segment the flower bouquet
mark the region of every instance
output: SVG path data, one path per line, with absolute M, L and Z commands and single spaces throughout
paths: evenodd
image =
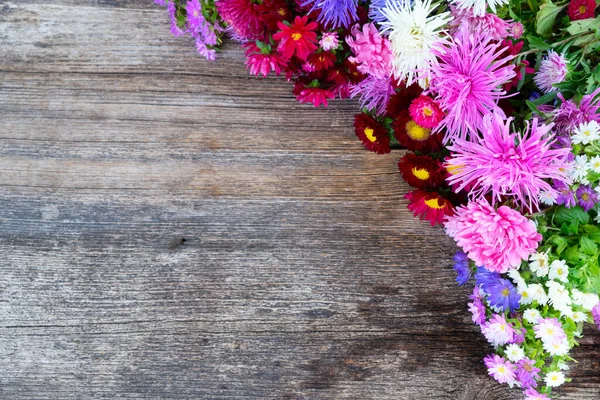
M 458 284 L 475 283 L 468 305 L 472 318 L 495 350 L 483 360 L 489 374 L 499 382 L 521 388 L 526 399 L 549 399 L 552 389 L 568 381 L 569 352 L 578 342 L 585 322 L 600 324 L 600 188 L 600 21 L 595 0 L 554 1 L 550 0 L 369 0 L 154 0 L 168 9 L 174 34 L 194 37 L 199 54 L 212 61 L 225 34 L 244 45 L 248 71 L 254 75 L 282 74 L 294 84 L 293 91 L 299 102 L 326 106 L 332 98 L 359 98 L 362 109 L 354 123 L 356 135 L 367 149 L 383 155 L 395 146 L 409 150 L 399 161 L 400 176 L 415 189 L 406 195 L 408 207 L 417 217 L 443 226 L 461 249 L 454 257 Z

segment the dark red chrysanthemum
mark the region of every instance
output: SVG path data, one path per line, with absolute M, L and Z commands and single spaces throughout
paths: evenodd
M 596 0 L 571 0 L 568 6 L 567 13 L 571 21 L 579 20 L 583 19 L 592 18 L 595 16 Z
M 220 0 L 216 2 L 217 10 L 224 21 L 226 21 L 237 36 L 242 39 L 253 40 L 260 38 L 265 31 L 265 27 L 260 19 L 260 15 L 254 3 L 249 0 Z
M 394 118 L 403 111 L 408 109 L 413 100 L 420 96 L 422 92 L 421 87 L 416 83 L 408 87 L 402 87 L 397 90 L 395 94 L 391 96 L 386 109 L 387 115 Z
M 407 109 L 405 109 L 398 114 L 392 125 L 394 131 L 394 135 L 400 144 L 407 149 L 411 151 L 417 151 L 423 153 L 431 153 L 438 152 L 442 147 L 443 134 L 437 133 L 433 133 L 431 129 L 425 128 L 420 126 L 413 120 L 411 118 Z
M 365 75 L 359 71 L 358 72 L 357 64 L 352 62 L 347 59 L 344 61 L 344 65 L 346 66 L 348 73 L 347 75 L 350 82 L 354 84 L 358 83 L 362 81 L 366 78 L 366 75 Z
M 445 217 L 454 215 L 454 207 L 450 201 L 437 193 L 423 191 L 418 189 L 408 193 L 404 196 L 408 201 L 409 199 L 408 209 L 413 212 L 415 217 L 420 217 L 421 220 L 428 220 L 432 226 L 443 223 Z
M 400 159 L 398 165 L 403 178 L 408 184 L 416 188 L 425 190 L 430 189 L 435 189 L 444 183 L 444 177 L 443 173 L 444 169 L 440 163 L 428 156 L 422 156 L 412 153 L 408 153 Z
M 386 129 L 378 122 L 374 118 L 364 113 L 356 114 L 354 123 L 356 136 L 360 139 L 364 146 L 369 150 L 379 154 L 385 154 L 390 153 L 389 140 Z
M 272 37 L 279 42 L 278 49 L 286 59 L 290 59 L 294 54 L 304 61 L 306 61 L 309 55 L 317 49 L 317 35 L 314 31 L 319 25 L 315 22 L 308 23 L 308 16 L 303 17 L 297 16 L 294 21 L 290 26 L 278 21 L 277 25 L 280 30 Z
M 313 65 L 316 71 L 320 71 L 329 69 L 333 66 L 336 60 L 336 56 L 332 53 L 328 51 L 317 53 L 312 54 L 308 59 L 309 63 Z
M 287 20 L 291 20 L 292 14 L 290 9 L 284 0 L 265 0 L 260 4 L 255 6 L 260 16 L 260 20 L 266 25 L 269 30 L 273 31 L 277 31 L 277 23 Z

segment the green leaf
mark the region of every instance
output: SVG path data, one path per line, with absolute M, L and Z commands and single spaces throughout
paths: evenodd
M 577 220 L 580 224 L 588 224 L 590 218 L 588 213 L 584 211 L 581 207 L 577 206 L 571 208 L 567 208 L 563 206 L 559 206 L 556 210 L 554 216 L 554 222 L 558 225 L 565 223 L 570 224 L 573 220 Z
M 554 5 L 551 0 L 547 0 L 547 2 L 541 6 L 539 11 L 536 16 L 536 32 L 541 35 L 544 36 L 550 35 L 552 33 L 555 20 L 557 16 L 567 5 L 558 6 Z
M 559 255 L 566 249 L 568 245 L 568 241 L 563 237 L 559 235 L 554 235 L 548 239 L 550 242 L 557 246 L 556 253 Z
M 529 35 L 526 37 L 530 48 L 534 48 L 542 51 L 550 49 L 552 46 L 549 44 L 538 38 L 534 36 Z
M 557 92 L 553 91 L 541 96 L 532 102 L 536 105 L 541 105 L 549 102 L 555 99 L 556 97 L 556 93 Z
M 590 31 L 590 35 L 584 35 L 575 39 L 575 40 L 572 44 L 576 46 L 580 46 L 590 41 L 598 31 L 600 26 L 600 17 L 595 18 L 591 18 L 580 20 L 575 21 L 571 21 L 570 25 L 567 27 L 567 31 L 573 36 L 579 34 Z
M 592 240 L 585 236 L 582 236 L 580 240 L 580 247 L 582 252 L 591 256 L 592 256 L 596 255 L 598 251 L 598 247 L 596 243 Z

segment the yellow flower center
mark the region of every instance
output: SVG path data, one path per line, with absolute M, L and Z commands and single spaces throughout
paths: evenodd
M 433 110 L 429 107 L 424 107 L 423 110 L 423 114 L 428 117 L 432 116 L 433 114 Z
M 506 371 L 505 367 L 504 366 L 500 366 L 499 368 L 498 366 L 498 371 L 500 374 L 504 374 Z
M 431 129 L 424 128 L 415 123 L 412 119 L 405 126 L 406 131 L 409 137 L 414 140 L 419 141 L 425 141 L 430 137 Z
M 501 291 L 501 292 L 504 297 L 508 297 L 510 293 L 509 289 L 506 288 Z
M 196 17 L 196 19 L 199 15 L 198 10 L 194 10 L 193 13 L 194 17 Z
M 524 363 L 523 368 L 524 369 L 528 372 L 531 372 L 533 370 L 533 366 L 528 363 Z
M 444 208 L 445 203 L 446 202 L 442 200 L 442 204 L 440 206 L 439 202 L 440 198 L 432 198 L 434 199 L 425 200 L 424 203 L 429 207 L 433 209 L 440 209 Z
M 425 180 L 429 179 L 430 175 L 429 171 L 427 169 L 414 167 L 412 170 L 413 175 L 417 178 L 421 180 Z
M 301 39 L 302 35 L 303 34 L 299 33 L 295 32 L 297 33 L 293 33 L 291 36 L 294 41 L 297 41 Z
M 374 130 L 371 128 L 368 127 L 364 129 L 364 133 L 366 137 L 370 142 L 374 142 L 376 141 L 376 137 L 374 135 Z
M 280 8 L 278 11 L 278 12 L 281 16 L 285 16 L 286 14 L 286 10 L 284 8 Z
M 580 5 L 579 9 L 579 13 L 581 14 L 585 14 L 587 10 L 587 6 L 585 5 Z
M 582 200 L 584 201 L 588 201 L 589 199 L 589 194 L 587 193 L 583 193 L 581 196 Z
M 584 130 L 582 133 L 583 135 L 588 137 L 591 136 L 591 131 L 589 130 Z

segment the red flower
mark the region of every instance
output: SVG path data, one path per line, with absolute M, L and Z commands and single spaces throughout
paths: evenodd
M 335 55 L 328 51 L 317 53 L 312 54 L 309 58 L 309 62 L 313 65 L 316 71 L 326 70 L 332 67 L 337 59 Z
M 362 113 L 355 116 L 355 121 L 354 123 L 356 136 L 360 139 L 364 146 L 369 150 L 379 154 L 385 154 L 390 153 L 389 140 L 386 130 L 381 124 L 367 114 Z
M 409 185 L 419 189 L 434 189 L 443 184 L 444 183 L 443 168 L 439 162 L 434 160 L 428 156 L 420 156 L 413 153 L 408 153 L 400 159 L 398 165 L 403 178 Z
M 437 193 L 427 192 L 420 190 L 416 190 L 406 194 L 404 197 L 409 201 L 407 208 L 412 211 L 415 217 L 420 217 L 421 220 L 428 220 L 433 227 L 436 224 L 440 224 L 444 221 L 445 217 L 454 215 L 454 207 L 450 201 Z
M 222 19 L 228 23 L 239 38 L 247 40 L 251 40 L 259 38 L 264 32 L 264 27 L 260 20 L 260 16 L 253 1 L 248 0 L 221 0 L 216 2 L 217 10 Z
M 307 16 L 302 17 L 296 16 L 294 23 L 288 26 L 281 22 L 276 23 L 278 27 L 281 31 L 276 33 L 273 37 L 275 40 L 279 41 L 279 45 L 278 49 L 282 54 L 284 58 L 289 59 L 295 54 L 301 59 L 305 61 L 310 53 L 315 51 L 318 47 L 316 44 L 317 40 L 317 35 L 314 31 L 318 25 L 315 21 L 307 24 L 308 20 Z
M 252 75 L 262 74 L 266 77 L 270 71 L 274 71 L 277 76 L 286 65 L 285 61 L 277 54 L 265 54 L 254 42 L 250 42 L 244 45 L 246 49 L 246 60 L 245 64 Z
M 595 16 L 596 0 L 571 0 L 568 6 L 567 13 L 571 21 L 579 20 L 583 19 L 592 18 Z
M 324 89 L 316 87 L 311 87 L 302 89 L 296 99 L 301 103 L 312 103 L 316 108 L 322 104 L 326 107 L 328 106 L 328 99 L 333 99 L 334 95 L 331 91 Z
M 292 15 L 290 9 L 284 0 L 264 0 L 261 5 L 256 5 L 256 9 L 260 14 L 260 20 L 267 25 L 268 29 L 272 31 L 277 30 L 277 23 L 282 22 L 286 20 L 291 20 Z
M 437 133 L 433 134 L 431 129 L 425 128 L 418 125 L 415 121 L 410 118 L 409 111 L 405 109 L 397 116 L 392 125 L 394 131 L 394 135 L 400 144 L 407 149 L 411 151 L 417 151 L 423 153 L 431 153 L 438 152 L 442 147 L 443 134 Z
M 386 109 L 387 114 L 391 117 L 394 118 L 403 111 L 408 109 L 413 100 L 421 95 L 422 90 L 419 85 L 416 83 L 408 87 L 399 88 L 395 94 L 391 96 Z

